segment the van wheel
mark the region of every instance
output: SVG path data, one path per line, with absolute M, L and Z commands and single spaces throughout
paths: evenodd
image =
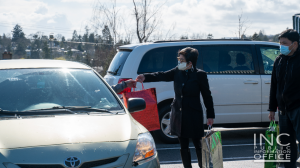
M 162 129 L 155 131 L 156 136 L 163 142 L 166 143 L 178 143 L 178 137 L 170 134 L 171 129 L 170 124 L 170 120 L 171 108 L 169 106 L 165 106 L 160 109 L 159 110 L 160 128 Z

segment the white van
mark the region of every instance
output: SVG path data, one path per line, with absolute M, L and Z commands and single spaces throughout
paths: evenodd
M 278 43 L 246 40 L 217 40 L 192 40 L 170 41 L 159 41 L 151 43 L 136 44 L 121 46 L 111 63 L 107 73 L 104 78 L 110 85 L 114 85 L 124 80 L 131 79 L 135 79 L 139 74 L 170 70 L 178 64 L 176 57 L 178 51 L 186 47 L 192 47 L 198 49 L 199 53 L 197 68 L 202 69 L 207 72 L 214 103 L 215 112 L 216 116 L 214 124 L 222 126 L 227 126 L 234 123 L 238 126 L 254 126 L 255 124 L 269 122 L 268 116 L 269 112 L 267 111 L 268 107 L 270 85 L 272 69 L 275 58 L 280 54 Z M 174 97 L 173 82 L 151 82 L 149 83 L 144 83 L 145 88 L 151 88 L 155 87 L 157 91 L 157 97 L 161 127 L 161 130 L 154 132 L 160 137 L 162 141 L 170 143 L 177 141 L 175 136 L 170 135 L 169 119 L 170 115 L 170 105 Z M 141 89 L 141 84 L 138 84 L 138 89 Z M 203 104 L 204 111 L 206 110 Z

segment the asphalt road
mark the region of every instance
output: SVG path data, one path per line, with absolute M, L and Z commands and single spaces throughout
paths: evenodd
M 254 127 L 252 128 L 238 128 L 232 129 L 226 128 L 214 128 L 214 130 L 221 131 L 223 150 L 223 162 L 224 168 L 264 168 L 264 162 L 254 162 L 254 134 L 256 134 L 256 143 L 259 143 L 259 135 L 260 133 L 264 134 L 267 128 L 260 128 Z M 180 155 L 180 144 L 165 144 L 157 139 L 159 138 L 154 137 L 155 139 L 156 145 L 161 166 L 161 168 L 183 168 L 183 167 Z M 193 168 L 198 168 L 198 167 L 195 149 L 192 142 L 190 140 L 190 146 L 192 158 L 192 164 Z M 300 163 L 298 166 L 300 167 Z

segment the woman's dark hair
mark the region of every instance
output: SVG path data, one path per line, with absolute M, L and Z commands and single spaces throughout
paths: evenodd
M 189 47 L 187 47 L 183 49 L 178 52 L 178 57 L 180 54 L 184 56 L 187 62 L 188 64 L 188 62 L 192 62 L 193 67 L 196 68 L 197 61 L 198 57 L 199 54 L 197 49 Z
M 297 41 L 299 45 L 299 34 L 296 30 L 290 29 L 288 29 L 284 31 L 279 35 L 278 39 L 280 39 L 282 37 L 286 38 L 291 41 L 293 42 Z

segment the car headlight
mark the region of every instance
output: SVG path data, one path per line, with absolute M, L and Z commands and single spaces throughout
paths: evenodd
M 138 162 L 148 161 L 152 159 L 156 154 L 157 153 L 155 143 L 153 138 L 149 132 L 146 133 L 140 134 L 139 135 L 137 141 L 137 143 L 134 155 L 133 160 L 134 165 L 138 165 L 139 164 Z

